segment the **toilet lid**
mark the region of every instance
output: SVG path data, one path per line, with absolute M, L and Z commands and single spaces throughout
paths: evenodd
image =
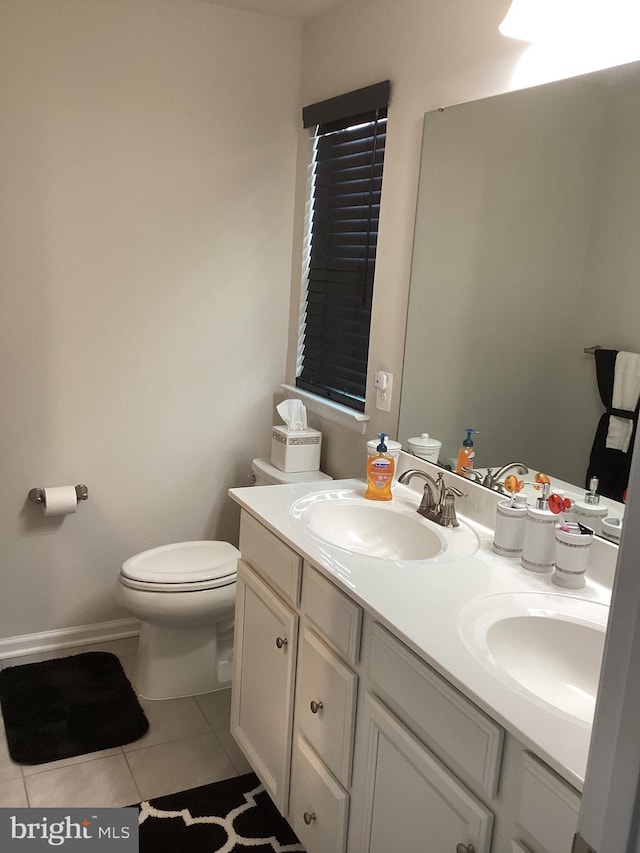
M 255 458 L 252 462 L 251 467 L 253 474 L 263 479 L 266 484 L 286 484 L 302 482 L 311 482 L 323 480 L 332 480 L 333 478 L 321 471 L 285 472 L 277 468 L 265 460 L 260 458 Z
M 228 542 L 200 540 L 185 542 L 173 543 L 148 550 L 135 555 L 124 562 L 121 572 L 124 577 L 139 582 L 162 584 L 183 584 L 217 581 L 222 585 L 229 582 L 229 577 L 235 577 L 240 552 Z

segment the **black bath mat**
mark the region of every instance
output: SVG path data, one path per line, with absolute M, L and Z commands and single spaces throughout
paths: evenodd
M 148 722 L 117 657 L 106 652 L 91 652 L 34 663 L 9 667 L 0 671 L 0 700 L 10 755 L 15 762 L 23 764 L 40 764 L 119 746 L 140 738 L 148 730 Z
M 252 773 L 147 801 L 139 804 L 139 853 L 216 853 L 223 850 L 227 853 L 304 853 L 304 848 L 266 793 L 258 778 Z

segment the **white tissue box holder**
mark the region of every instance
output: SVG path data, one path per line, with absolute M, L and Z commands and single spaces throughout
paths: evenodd
M 319 470 L 320 464 L 321 441 L 322 435 L 320 431 L 312 429 L 298 430 L 291 430 L 285 426 L 274 426 L 272 432 L 271 457 L 271 464 L 283 472 L 290 473 Z

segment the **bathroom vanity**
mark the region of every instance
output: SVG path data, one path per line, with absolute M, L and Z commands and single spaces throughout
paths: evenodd
M 240 561 L 238 570 L 231 731 L 248 760 L 309 853 L 407 853 L 423 849 L 455 853 L 568 853 L 576 827 L 616 551 L 608 542 L 598 542 L 586 588 L 574 592 L 554 587 L 548 575 L 533 575 L 491 551 L 491 521 L 497 496 L 469 482 L 468 497 L 457 499 L 460 528 L 445 531 L 416 514 L 422 489 L 396 485 L 394 501 L 381 505 L 363 499 L 364 482 L 350 481 L 236 489 L 229 494 L 241 506 Z M 416 459 L 403 454 L 399 469 L 416 466 Z M 429 462 L 417 466 L 433 472 Z

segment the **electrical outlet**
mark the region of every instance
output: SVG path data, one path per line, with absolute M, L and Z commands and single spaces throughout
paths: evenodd
M 393 375 L 384 371 L 380 371 L 375 374 L 374 381 L 374 386 L 376 389 L 376 409 L 383 411 L 391 411 L 391 406 L 393 379 Z

